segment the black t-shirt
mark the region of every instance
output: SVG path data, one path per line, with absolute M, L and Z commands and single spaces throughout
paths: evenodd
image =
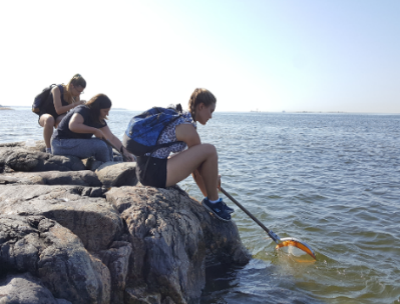
M 107 126 L 107 124 L 104 120 L 100 123 L 93 120 L 91 116 L 90 110 L 86 105 L 81 105 L 69 111 L 65 117 L 61 121 L 54 133 L 52 138 L 63 139 L 73 139 L 77 138 L 84 139 L 90 139 L 93 135 L 93 133 L 75 133 L 69 129 L 69 123 L 73 115 L 73 114 L 77 113 L 81 115 L 84 120 L 83 124 L 87 126 L 93 127 L 98 129 Z

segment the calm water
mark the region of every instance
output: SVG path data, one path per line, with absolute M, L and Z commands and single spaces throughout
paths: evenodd
M 380 115 L 257 113 L 216 113 L 205 127 L 199 126 L 202 141 L 215 144 L 218 150 L 223 187 L 271 229 L 281 237 L 293 236 L 306 242 L 315 250 L 318 260 L 314 263 L 296 262 L 292 257 L 275 252 L 273 243 L 263 231 L 240 210 L 231 204 L 236 210 L 233 217 L 239 228 L 243 243 L 255 257 L 246 267 L 223 269 L 217 268 L 209 269 L 208 283 L 201 303 L 400 303 L 400 234 L 399 230 L 400 166 L 400 115 Z M 24 141 L 29 138 L 42 139 L 42 130 L 37 124 L 37 117 L 26 107 L 13 111 L 0 111 L 0 142 Z M 112 110 L 109 122 L 111 130 L 120 138 L 130 118 L 135 112 Z M 192 179 L 188 178 L 179 185 L 197 199 L 203 199 Z

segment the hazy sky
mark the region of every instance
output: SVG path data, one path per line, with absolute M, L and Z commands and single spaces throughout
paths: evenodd
M 67 83 L 76 72 L 82 74 L 88 84 L 82 99 L 88 99 L 98 93 L 105 93 L 111 98 L 115 107 L 123 107 L 135 110 L 144 110 L 153 106 L 164 106 L 174 103 L 182 103 L 185 107 L 192 91 L 197 87 L 205 87 L 217 96 L 217 111 L 327 111 L 400 113 L 400 0 L 282 0 L 232 0 L 192 1 L 188 0 L 104 1 L 79 0 L 65 1 L 12 1 L 0 0 L 0 26 L 1 36 L 0 77 L 2 88 L 1 105 L 31 105 L 35 96 L 45 87 L 53 83 Z

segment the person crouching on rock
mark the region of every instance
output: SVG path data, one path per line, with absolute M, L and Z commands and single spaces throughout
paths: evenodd
M 121 141 L 114 135 L 113 135 L 106 122 L 107 117 L 111 108 L 112 104 L 111 100 L 104 94 L 98 94 L 89 100 L 85 105 L 81 105 L 68 112 L 66 116 L 62 119 L 52 137 L 51 146 L 54 155 L 70 155 L 82 158 L 88 158 L 92 156 L 97 160 L 104 162 L 113 160 L 112 148 L 101 139 L 106 139 L 112 143 L 115 147 L 120 147 L 120 151 L 128 161 L 134 161 L 134 157 L 123 147 Z M 91 138 L 94 134 L 96 138 Z
M 43 135 L 46 147 L 46 152 L 51 154 L 51 139 L 53 132 L 53 128 L 56 128 L 64 116 L 66 112 L 80 105 L 84 104 L 85 100 L 80 100 L 80 96 L 83 92 L 86 86 L 86 80 L 79 74 L 75 74 L 67 85 L 61 84 L 53 87 L 49 98 L 51 98 L 40 111 L 39 116 L 39 123 L 43 128 Z
M 192 174 L 196 183 L 205 197 L 202 202 L 205 207 L 223 221 L 227 221 L 231 220 L 231 214 L 234 210 L 226 205 L 218 195 L 218 189 L 220 186 L 220 178 L 218 174 L 218 155 L 214 145 L 202 143 L 196 128 L 196 122 L 205 125 L 212 115 L 216 107 L 216 98 L 211 92 L 205 89 L 199 88 L 192 93 L 189 102 L 189 112 L 183 112 L 181 117 L 169 124 L 160 134 L 157 144 L 166 144 L 172 142 L 181 141 L 170 146 L 161 148 L 152 153 L 137 158 L 137 174 L 140 181 L 143 185 L 165 188 L 176 184 Z M 170 153 L 174 153 L 170 158 Z

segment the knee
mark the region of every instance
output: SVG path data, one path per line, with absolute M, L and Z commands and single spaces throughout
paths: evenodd
M 45 118 L 44 123 L 44 127 L 47 128 L 51 128 L 49 127 L 53 128 L 55 124 L 55 121 L 53 117 L 51 116 L 49 116 Z
M 99 149 L 104 150 L 109 150 L 109 151 L 113 149 L 106 143 L 103 140 L 99 139 L 98 138 L 99 142 Z
M 202 144 L 204 147 L 205 153 L 210 157 L 217 157 L 217 151 L 214 145 L 210 144 Z

